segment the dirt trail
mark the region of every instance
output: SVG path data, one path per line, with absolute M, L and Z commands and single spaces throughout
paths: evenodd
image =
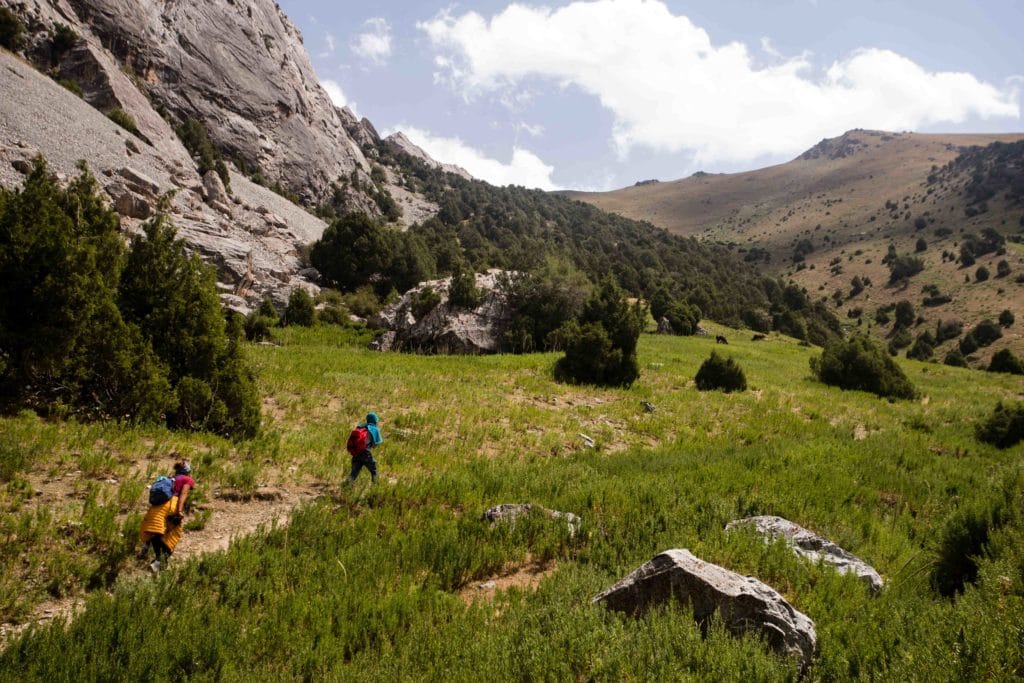
M 232 539 L 252 533 L 262 526 L 269 526 L 275 519 L 279 525 L 288 522 L 291 511 L 305 501 L 330 493 L 331 486 L 323 484 L 300 484 L 296 485 L 259 488 L 247 501 L 231 491 L 223 491 L 193 511 L 193 515 L 203 510 L 210 510 L 211 516 L 203 529 L 186 532 L 175 553 L 172 562 L 178 564 L 190 558 L 227 549 Z M 44 624 L 58 617 L 71 617 L 80 611 L 85 601 L 85 594 L 46 601 L 38 605 L 22 624 L 0 623 L 0 649 L 13 637 L 34 624 Z M 75 498 L 66 485 L 49 481 L 37 489 L 47 500 Z M 140 561 L 120 574 L 119 580 L 141 579 L 149 574 L 145 563 Z

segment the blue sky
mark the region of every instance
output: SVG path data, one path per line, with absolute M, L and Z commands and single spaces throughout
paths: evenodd
M 647 178 L 676 179 L 698 170 L 727 173 L 787 161 L 818 141 L 856 127 L 933 132 L 1018 132 L 1024 129 L 1024 40 L 1024 3 L 1019 0 L 968 1 L 786 0 L 743 2 L 736 0 L 607 0 L 537 3 L 378 0 L 373 3 L 278 0 L 282 8 L 301 31 L 316 72 L 336 103 L 346 104 L 385 134 L 401 130 L 438 160 L 461 165 L 478 177 L 500 185 L 511 183 L 547 189 L 615 189 Z

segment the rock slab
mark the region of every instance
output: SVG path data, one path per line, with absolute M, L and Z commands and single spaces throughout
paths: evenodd
M 571 534 L 575 534 L 579 527 L 580 519 L 576 514 L 569 512 L 564 512 L 550 509 L 528 503 L 519 504 L 501 504 L 490 508 L 483 513 L 482 518 L 492 524 L 508 522 L 513 522 L 520 517 L 529 515 L 534 510 L 541 512 L 552 519 L 565 520 Z
M 743 576 L 720 566 L 700 560 L 686 549 L 671 549 L 661 553 L 607 590 L 594 597 L 592 602 L 604 604 L 609 609 L 639 615 L 657 605 L 673 600 L 692 604 L 694 619 L 704 625 L 718 611 L 727 629 L 734 634 L 753 632 L 760 634 L 771 647 L 779 652 L 797 657 L 803 670 L 810 662 L 816 646 L 815 626 L 812 620 L 791 606 L 778 592 L 755 578 Z
M 842 574 L 852 574 L 865 582 L 873 593 L 877 594 L 882 589 L 883 581 L 878 572 L 871 566 L 826 538 L 821 537 L 793 522 L 781 517 L 764 515 L 746 518 L 730 522 L 726 527 L 727 531 L 744 527 L 752 527 L 769 541 L 779 538 L 785 539 L 795 553 L 816 563 L 820 560 L 833 566 Z

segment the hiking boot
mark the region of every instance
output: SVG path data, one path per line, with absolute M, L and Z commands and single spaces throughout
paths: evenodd
M 158 574 L 161 570 L 162 566 L 160 560 L 154 560 L 149 566 L 150 569 L 154 574 Z

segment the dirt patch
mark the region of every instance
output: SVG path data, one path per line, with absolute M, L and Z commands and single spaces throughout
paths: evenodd
M 506 591 L 513 587 L 525 590 L 534 591 L 543 579 L 553 574 L 557 568 L 555 562 L 545 566 L 532 562 L 518 567 L 512 567 L 504 573 L 490 577 L 481 581 L 475 581 L 458 592 L 458 596 L 468 605 L 478 601 L 492 601 L 498 593 Z
M 869 434 L 868 430 L 863 425 L 859 424 L 854 428 L 853 437 L 854 441 L 862 441 L 866 439 Z

